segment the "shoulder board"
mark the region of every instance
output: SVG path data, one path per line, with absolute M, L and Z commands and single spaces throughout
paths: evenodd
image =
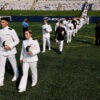
M 13 29 L 9 27 L 8 29 L 11 30 Z

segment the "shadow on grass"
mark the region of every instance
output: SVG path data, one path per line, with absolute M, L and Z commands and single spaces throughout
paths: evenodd
M 74 39 L 76 42 L 84 44 L 89 44 L 93 45 L 93 43 L 87 40 L 79 39 Z

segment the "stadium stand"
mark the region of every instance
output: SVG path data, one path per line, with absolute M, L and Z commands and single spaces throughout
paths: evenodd
M 100 0 L 0 0 L 0 9 L 9 10 L 31 10 L 29 9 L 34 10 L 82 10 L 82 8 L 84 4 L 84 2 L 87 2 L 85 1 L 89 2 L 91 10 L 100 10 Z
M 76 1 L 72 0 L 74 1 L 67 0 L 69 1 L 63 0 L 38 0 L 34 8 L 36 10 L 81 10 L 83 3 L 84 5 L 84 0 L 83 1 L 79 0 L 81 1 Z M 73 5 L 74 5 L 74 6 L 73 7 Z
M 82 10 L 82 8 L 84 4 L 85 1 L 86 3 L 86 1 L 91 4 L 88 6 L 92 9 L 90 10 L 100 10 L 100 0 L 38 0 L 34 8 L 36 10 Z
M 9 10 L 30 10 L 32 6 L 36 0 L 0 0 L 0 9 Z

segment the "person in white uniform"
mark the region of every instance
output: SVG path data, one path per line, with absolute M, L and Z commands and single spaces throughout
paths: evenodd
M 72 39 L 72 35 L 74 31 L 74 24 L 73 26 L 72 21 L 73 20 L 69 19 L 69 23 L 67 25 L 67 35 L 66 33 L 67 37 L 67 44 L 71 43 Z
M 4 84 L 4 82 L 5 68 L 6 61 L 7 57 L 10 62 L 14 73 L 13 79 L 12 77 L 12 81 L 16 81 L 18 77 L 18 71 L 17 64 L 15 56 L 16 52 L 17 54 L 16 46 L 19 42 L 19 38 L 18 38 L 17 34 L 14 29 L 11 29 L 8 25 L 9 23 L 7 18 L 1 18 L 1 23 L 2 29 L 0 31 L 0 86 L 3 86 Z
M 68 23 L 67 18 L 64 18 L 63 23 L 64 26 L 66 27 Z
M 18 88 L 20 93 L 26 91 L 27 82 L 28 76 L 29 67 L 31 69 L 32 79 L 32 87 L 36 85 L 37 83 L 37 70 L 38 58 L 37 54 L 40 52 L 40 48 L 39 44 L 37 40 L 33 40 L 32 37 L 32 31 L 31 30 L 27 30 L 26 32 L 25 30 L 25 36 L 26 40 L 24 40 L 22 44 L 22 48 L 20 58 L 20 62 L 23 62 L 22 68 L 23 74 Z
M 55 26 L 55 33 L 58 27 L 59 27 L 60 19 L 58 18 L 56 23 Z
M 50 34 L 52 31 L 51 25 L 49 24 L 48 23 L 47 19 L 44 19 L 44 25 L 42 25 L 42 29 L 43 39 L 43 48 L 42 52 L 43 54 L 46 50 L 46 41 L 48 44 L 48 50 L 51 50 L 50 35 Z

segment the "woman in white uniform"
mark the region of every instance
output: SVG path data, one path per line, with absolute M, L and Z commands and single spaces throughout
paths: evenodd
M 27 81 L 28 76 L 28 72 L 29 68 L 31 69 L 32 79 L 32 87 L 36 85 L 37 83 L 37 70 L 38 56 L 37 55 L 40 51 L 40 49 L 39 44 L 37 40 L 33 40 L 32 37 L 32 32 L 30 30 L 26 30 L 28 31 L 25 31 L 25 36 L 26 40 L 24 40 L 22 44 L 22 48 L 20 58 L 20 62 L 23 62 L 23 64 L 22 68 L 23 74 L 18 88 L 20 93 L 26 91 Z

